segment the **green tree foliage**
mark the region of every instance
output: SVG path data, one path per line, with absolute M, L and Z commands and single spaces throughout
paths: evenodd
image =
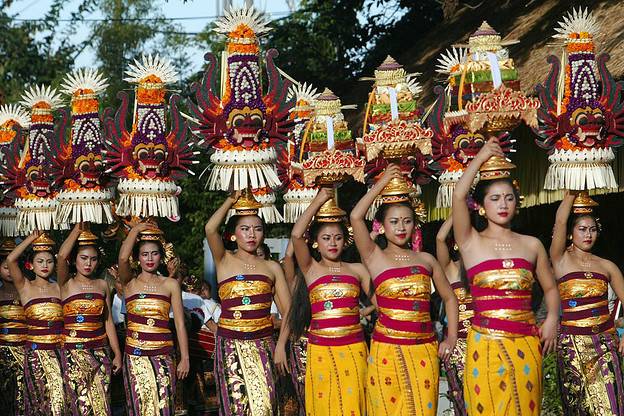
M 434 0 L 425 0 L 417 2 L 402 0 L 302 0 L 300 9 L 286 17 L 273 22 L 271 31 L 264 42 L 279 51 L 278 64 L 297 80 L 310 82 L 319 88 L 329 87 L 340 96 L 349 91 L 353 86 L 353 82 L 361 75 L 370 73 L 389 54 L 397 56 L 435 23 L 442 20 L 440 5 Z
M 23 92 L 25 87 L 37 83 L 47 83 L 56 84 L 71 67 L 76 53 L 80 50 L 81 46 L 72 43 L 68 37 L 71 33 L 61 33 L 57 30 L 60 9 L 62 4 L 62 0 L 55 0 L 42 21 L 17 21 L 7 14 L 11 2 L 0 2 L 0 68 L 0 103 L 17 101 Z
M 159 10 L 158 6 L 159 2 L 152 0 L 95 0 L 99 11 L 103 14 L 104 20 L 92 23 L 88 44 L 94 48 L 101 72 L 110 80 L 105 104 L 116 104 L 116 95 L 119 91 L 129 89 L 129 85 L 123 80 L 129 62 L 139 57 L 143 53 L 151 53 L 156 52 L 171 59 L 177 68 L 184 68 L 189 62 L 183 48 L 189 43 L 188 38 L 179 35 L 180 28 L 165 17 Z

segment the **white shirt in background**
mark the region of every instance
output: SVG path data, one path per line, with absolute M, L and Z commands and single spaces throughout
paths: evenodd
M 204 309 L 204 303 L 203 299 L 199 296 L 195 294 L 188 292 L 182 291 L 182 302 L 184 309 L 188 310 L 190 313 L 195 315 L 199 318 L 201 322 L 205 322 L 206 311 Z M 173 319 L 173 311 L 174 310 L 170 309 L 169 317 Z
M 279 310 L 276 303 L 273 301 L 271 305 L 271 309 L 270 312 L 272 315 L 276 315 L 278 319 L 280 319 L 282 318 Z
M 217 324 L 221 313 L 221 309 L 220 304 L 212 299 L 203 299 L 204 307 L 206 313 L 204 323 L 212 319 Z
M 112 318 L 115 325 L 125 322 L 126 306 L 125 308 L 125 299 L 121 298 L 117 292 L 113 297 L 112 306 L 111 305 L 112 311 Z

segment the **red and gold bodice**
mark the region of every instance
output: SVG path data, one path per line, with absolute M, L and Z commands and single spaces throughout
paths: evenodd
M 364 340 L 364 334 L 360 323 L 359 306 L 360 284 L 359 280 L 353 276 L 343 275 L 326 275 L 319 278 L 308 287 L 311 306 L 312 317 L 308 333 L 308 339 L 311 344 L 335 346 L 352 344 Z
M 64 322 L 63 336 L 64 336 L 63 348 L 68 349 L 91 349 L 104 347 L 107 343 L 103 314 L 105 306 L 105 302 L 104 295 L 100 293 L 80 293 L 71 296 L 63 300 L 62 304 L 63 308 Z
M 374 279 L 375 291 L 378 308 L 378 318 L 373 335 L 373 339 L 380 342 L 395 344 L 417 344 L 431 342 L 435 340 L 430 314 L 431 280 L 431 272 L 421 266 L 410 266 L 389 269 L 383 272 Z
M 532 286 L 534 282 L 533 264 L 521 258 L 514 258 L 510 259 L 493 259 L 484 261 L 467 270 L 467 274 L 471 285 L 471 294 L 473 299 L 474 315 L 472 322 L 472 328 L 481 333 L 502 335 L 508 337 L 516 337 L 532 335 L 537 335 L 537 329 L 535 317 L 531 307 Z
M 562 314 L 561 325 L 561 333 L 576 335 L 590 335 L 614 331 L 614 325 L 608 307 L 608 292 L 609 280 L 605 275 L 595 272 L 578 271 L 566 274 L 557 281 L 560 294 Z
M 242 339 L 257 339 L 272 336 L 273 332 L 273 325 L 270 310 L 273 297 L 273 282 L 265 275 L 240 274 L 229 278 L 219 283 L 219 293 L 222 311 L 219 319 L 217 335 L 227 338 Z
M 456 296 L 458 301 L 459 314 L 458 335 L 459 338 L 466 338 L 467 336 L 468 330 L 471 326 L 472 319 L 474 314 L 472 294 L 466 289 L 463 282 L 459 281 L 451 284 L 452 289 Z
M 24 345 L 26 339 L 27 329 L 24 312 L 24 310 L 18 298 L 0 301 L 0 345 L 13 346 Z
M 24 307 L 24 314 L 26 318 L 27 329 L 26 344 L 27 348 L 35 350 L 47 350 L 60 348 L 62 341 L 63 319 L 63 311 L 60 298 L 52 297 L 31 299 Z
M 165 295 L 145 293 L 139 293 L 126 298 L 127 320 L 126 345 L 125 348 L 126 353 L 133 355 L 165 355 L 171 353 L 173 346 L 173 339 L 171 330 L 169 328 L 169 314 L 171 306 L 170 297 Z

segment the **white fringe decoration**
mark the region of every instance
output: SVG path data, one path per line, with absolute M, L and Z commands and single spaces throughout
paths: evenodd
M 298 189 L 290 190 L 284 194 L 284 199 L 285 203 L 284 208 L 284 214 L 285 222 L 290 223 L 295 223 L 298 219 L 308 207 L 318 192 L 318 189 L 304 188 L 306 189 Z
M 381 205 L 382 204 L 382 200 L 381 196 L 377 196 L 374 200 L 370 207 L 368 209 L 366 215 L 366 219 L 372 221 L 375 219 L 375 216 L 378 209 Z
M 114 222 L 111 203 L 113 196 L 112 190 L 88 190 L 84 189 L 75 191 L 65 191 L 61 192 L 56 196 L 59 203 L 56 214 L 56 221 L 61 224 L 66 223 L 70 223 L 89 222 L 101 224 L 103 223 L 110 224 Z
M 608 188 L 613 189 L 618 187 L 612 168 L 610 163 L 616 158 L 612 148 L 605 148 L 597 149 L 594 148 L 583 151 L 561 150 L 555 150 L 548 158 L 551 164 L 548 169 L 545 180 L 544 188 L 548 190 L 568 189 L 573 190 L 588 190 L 602 188 Z
M 21 235 L 26 235 L 35 230 L 40 230 L 45 231 L 53 229 L 69 229 L 69 224 L 58 224 L 56 221 L 56 213 L 58 202 L 52 198 L 38 198 L 28 199 L 16 198 L 15 205 L 18 210 L 17 223 L 17 232 Z
M 116 209 L 116 213 L 120 216 L 129 216 L 147 217 L 151 216 L 179 218 L 179 208 L 177 196 L 179 193 L 179 189 L 175 182 L 171 181 L 148 180 L 142 179 L 121 179 L 117 188 L 119 192 L 119 200 Z
M 250 187 L 253 189 L 268 187 L 274 188 L 281 184 L 278 177 L 275 166 L 277 156 L 274 148 L 263 150 L 228 151 L 217 149 L 210 158 L 214 165 L 207 182 L 209 190 L 221 190 L 226 191 L 230 190 L 232 185 L 234 190 L 240 190 Z
M 0 207 L 0 236 L 5 237 L 14 237 L 18 236 L 17 229 L 17 220 L 18 212 L 17 208 L 13 207 Z
M 436 198 L 436 208 L 452 208 L 452 199 L 455 186 L 463 174 L 464 170 L 451 171 L 445 171 L 438 177 L 438 181 L 440 184 Z M 479 174 L 477 174 L 473 182 L 473 187 L 479 180 Z

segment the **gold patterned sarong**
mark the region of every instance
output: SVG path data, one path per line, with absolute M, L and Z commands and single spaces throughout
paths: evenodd
M 439 371 L 439 363 L 437 355 L 437 342 L 409 345 L 391 344 L 372 340 L 367 377 L 368 415 L 389 416 L 433 416 L 437 414 Z
M 366 360 L 368 353 L 368 349 L 364 341 L 358 343 L 339 346 L 329 346 L 308 344 L 306 377 L 305 382 L 305 393 L 306 415 L 311 416 L 336 415 L 334 416 L 349 415 L 359 416 L 366 415 L 366 397 L 365 393 L 366 381 Z

